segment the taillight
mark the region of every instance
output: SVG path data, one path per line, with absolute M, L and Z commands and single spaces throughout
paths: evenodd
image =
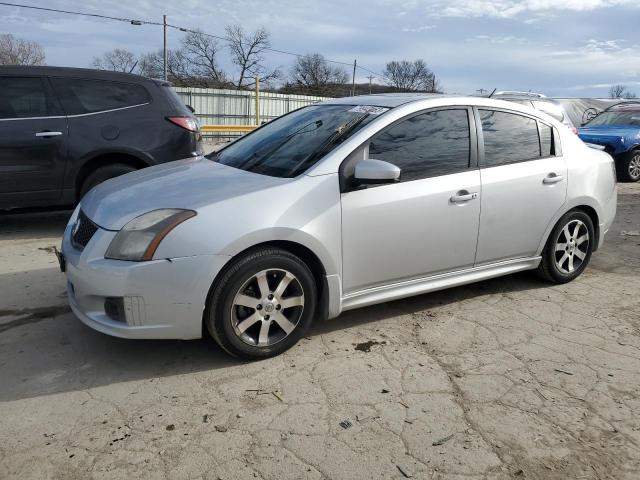
M 199 132 L 199 123 L 195 118 L 187 116 L 171 116 L 166 119 L 174 124 L 186 130 L 193 132 Z

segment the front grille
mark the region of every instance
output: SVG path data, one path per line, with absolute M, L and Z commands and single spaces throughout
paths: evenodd
M 83 250 L 96 232 L 98 228 L 84 213 L 81 209 L 76 222 L 73 228 L 72 233 L 72 242 L 73 246 L 80 250 Z

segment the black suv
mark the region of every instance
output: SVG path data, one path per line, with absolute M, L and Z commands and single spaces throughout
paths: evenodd
M 72 205 L 94 186 L 107 179 L 155 164 L 201 155 L 201 136 L 196 118 L 167 83 L 131 74 L 72 68 L 0 66 L 0 209 L 37 206 Z

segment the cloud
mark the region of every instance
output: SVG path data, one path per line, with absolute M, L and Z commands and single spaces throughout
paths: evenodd
M 448 17 L 487 17 L 510 18 L 515 17 L 523 13 L 534 13 L 560 11 L 588 11 L 617 6 L 638 6 L 637 0 L 566 0 L 562 1 L 552 0 L 447 0 L 445 1 L 431 1 L 423 2 L 437 11 L 434 15 Z
M 413 27 L 406 26 L 402 28 L 403 33 L 404 32 L 409 32 L 416 33 L 425 31 L 430 30 L 436 28 L 436 26 L 434 25 L 421 25 L 423 26 Z

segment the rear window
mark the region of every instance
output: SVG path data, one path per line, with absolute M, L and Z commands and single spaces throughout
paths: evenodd
M 553 118 L 561 122 L 565 120 L 564 109 L 561 105 L 554 103 L 550 102 L 538 101 L 533 101 L 534 107 L 539 110 L 549 115 Z
M 541 158 L 541 153 L 537 122 L 531 118 L 516 114 L 490 110 L 479 110 L 483 130 L 485 154 L 484 159 L 484 166 L 488 167 Z
M 52 81 L 67 115 L 73 115 L 100 112 L 149 103 L 151 98 L 146 88 L 141 85 L 128 83 L 97 80 L 57 78 L 52 78 Z
M 181 115 L 192 115 L 191 111 L 187 108 L 185 104 L 181 98 L 173 88 L 169 85 L 163 85 L 161 88 L 162 92 L 166 94 L 167 98 L 173 112 L 173 113 Z

